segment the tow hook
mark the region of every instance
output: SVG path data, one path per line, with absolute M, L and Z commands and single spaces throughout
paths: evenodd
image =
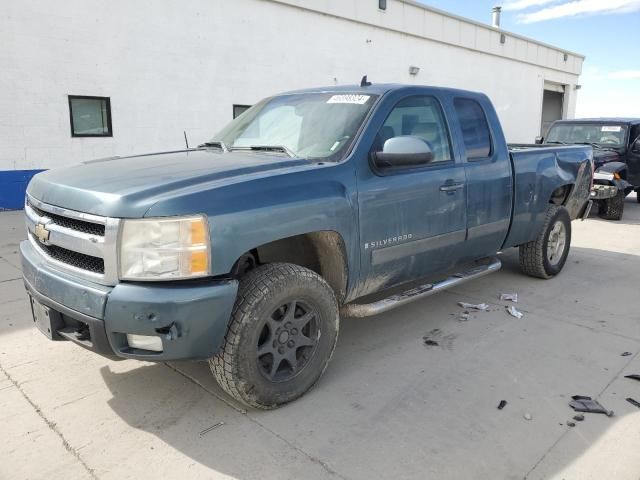
M 177 324 L 173 322 L 167 326 L 155 329 L 157 333 L 164 335 L 166 340 L 174 340 L 180 338 L 180 333 Z

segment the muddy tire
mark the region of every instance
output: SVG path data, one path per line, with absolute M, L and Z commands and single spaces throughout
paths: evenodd
M 561 206 L 550 205 L 544 223 L 538 238 L 519 247 L 519 258 L 521 270 L 526 274 L 538 278 L 549 279 L 560 273 L 566 261 L 570 249 L 571 237 L 571 221 L 567 210 Z
M 293 264 L 275 263 L 256 268 L 242 278 L 223 345 L 219 353 L 209 361 L 212 372 L 220 386 L 230 395 L 245 405 L 262 409 L 271 409 L 297 399 L 313 387 L 325 370 L 336 346 L 339 326 L 338 305 L 333 291 L 323 278 L 311 270 Z
M 604 219 L 611 220 L 620 220 L 623 215 L 625 195 L 624 192 L 619 192 L 616 196 L 600 202 L 599 207 L 599 216 Z

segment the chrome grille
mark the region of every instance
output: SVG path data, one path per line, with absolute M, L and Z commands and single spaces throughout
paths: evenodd
M 119 219 L 93 215 L 46 204 L 28 195 L 25 209 L 28 237 L 32 245 L 52 266 L 105 285 L 115 285 L 118 281 L 116 244 L 119 226 Z
M 48 217 L 56 224 L 70 229 L 84 233 L 101 236 L 105 236 L 105 225 L 98 224 L 59 215 L 41 210 L 29 202 L 30 208 L 41 217 Z
M 53 245 L 39 245 L 51 258 L 77 268 L 100 274 L 104 274 L 104 260 L 101 258 L 95 257 L 72 251 Z M 33 238 L 34 241 L 38 241 L 37 239 Z M 29 235 L 33 237 L 33 233 Z

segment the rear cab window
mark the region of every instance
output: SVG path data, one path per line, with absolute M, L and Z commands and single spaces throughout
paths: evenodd
M 484 160 L 491 156 L 493 152 L 492 138 L 484 110 L 476 100 L 458 97 L 454 99 L 454 105 L 459 121 L 466 153 L 467 161 L 473 161 Z

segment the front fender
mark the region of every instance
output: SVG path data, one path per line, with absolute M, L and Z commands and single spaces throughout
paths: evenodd
M 157 204 L 148 212 L 148 216 L 164 216 L 203 213 L 208 216 L 211 242 L 211 274 L 216 277 L 231 273 L 235 261 L 245 253 L 265 244 L 286 238 L 318 231 L 333 231 L 339 234 L 344 241 L 349 279 L 357 279 L 359 274 L 357 199 L 354 171 L 349 162 L 334 164 L 315 164 L 305 169 L 258 178 L 247 178 L 237 183 L 229 183 L 171 198 Z
M 617 173 L 619 177 L 625 177 L 628 167 L 624 162 L 610 162 L 598 168 L 594 173 L 594 181 L 596 184 L 616 186 L 618 190 L 626 193 L 632 190 L 633 186 L 628 181 L 623 178 L 617 178 L 613 175 Z
M 627 165 L 622 162 L 610 162 L 606 163 L 595 170 L 595 172 L 616 173 L 620 173 L 627 170 Z

